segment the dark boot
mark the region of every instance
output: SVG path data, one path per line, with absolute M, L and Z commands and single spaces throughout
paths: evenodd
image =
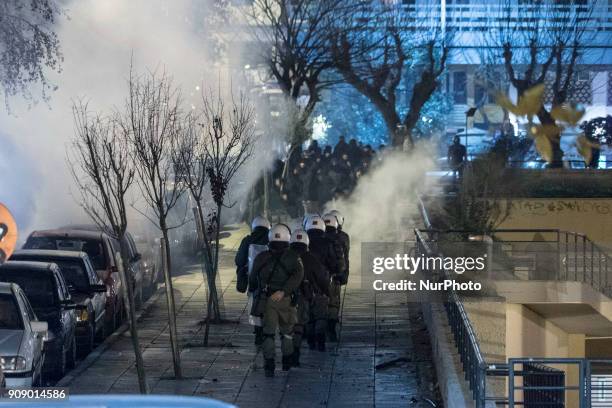
M 322 334 L 317 335 L 317 349 L 322 352 L 326 351 L 326 337 L 325 333 L 320 333 Z
M 288 355 L 290 356 L 283 356 L 282 359 L 282 370 L 285 371 L 289 371 L 292 365 L 293 355 Z
M 268 377 L 274 377 L 275 363 L 274 359 L 266 359 L 264 363 L 265 376 Z
M 294 349 L 294 352 L 292 356 L 292 363 L 293 367 L 300 367 L 300 350 L 298 349 Z
M 328 320 L 328 333 L 329 341 L 332 342 L 337 342 L 338 340 L 336 330 L 337 321 L 335 320 Z
M 262 345 L 264 339 L 263 332 L 263 327 L 257 326 L 256 325 L 254 330 L 255 334 L 255 345 L 259 346 Z

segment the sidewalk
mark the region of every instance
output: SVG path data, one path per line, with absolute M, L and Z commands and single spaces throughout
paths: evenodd
M 253 336 L 245 308 L 245 295 L 235 291 L 233 257 L 246 228 L 234 229 L 223 242 L 220 277 L 224 293 L 225 324 L 211 326 L 209 348 L 202 347 L 203 328 L 200 324 L 205 306 L 205 289 L 199 264 L 187 269 L 173 279 L 178 316 L 177 321 L 182 350 L 183 380 L 173 380 L 165 295 L 162 289 L 147 302 L 139 321 L 139 333 L 151 394 L 180 394 L 210 397 L 245 407 L 396 407 L 400 406 L 432 407 L 421 398 L 436 395 L 433 385 L 435 381 L 427 333 L 419 310 L 406 304 L 405 295 L 377 295 L 360 289 L 357 284 L 350 282 L 344 299 L 343 320 L 338 347 L 330 343 L 326 353 L 311 351 L 304 345 L 302 353 L 302 366 L 287 373 L 278 370 L 275 378 L 264 378 L 261 356 L 253 344 Z M 137 393 L 138 386 L 129 333 L 125 331 L 109 338 L 62 380 L 58 386 L 69 387 L 72 394 L 98 393 Z M 280 361 L 280 349 L 277 354 Z

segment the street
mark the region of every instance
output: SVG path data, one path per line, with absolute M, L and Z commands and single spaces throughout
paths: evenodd
M 302 366 L 287 373 L 279 371 L 275 379 L 264 378 L 261 355 L 253 344 L 252 327 L 248 325 L 245 296 L 235 290 L 235 273 L 232 260 L 240 239 L 248 231 L 246 227 L 234 230 L 222 241 L 221 274 L 225 323 L 211 326 L 210 347 L 202 347 L 202 318 L 206 296 L 199 265 L 192 265 L 174 275 L 178 330 L 181 341 L 184 379 L 173 379 L 165 299 L 162 288 L 144 306 L 138 325 L 141 345 L 151 393 L 191 395 L 209 397 L 236 404 L 241 407 L 307 407 L 318 406 L 341 407 L 394 407 L 403 405 L 431 407 L 424 397 L 436 401 L 435 377 L 428 337 L 422 318 L 417 307 L 408 307 L 403 293 L 377 295 L 360 289 L 355 280 L 349 282 L 344 299 L 340 340 L 337 348 L 330 343 L 327 352 L 310 351 L 304 344 Z M 128 333 L 124 326 L 122 335 L 113 335 L 56 385 L 69 388 L 72 394 L 97 393 L 135 393 L 139 387 Z M 353 276 L 358 278 L 356 269 Z

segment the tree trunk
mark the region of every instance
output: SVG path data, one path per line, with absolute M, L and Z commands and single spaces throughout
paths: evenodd
M 563 168 L 563 157 L 564 153 L 560 146 L 561 138 L 560 133 L 557 137 L 549 138 L 552 146 L 552 161 L 548 164 L 552 168 Z M 557 125 L 555 120 L 546 109 L 542 106 L 539 111 L 537 115 L 540 122 L 543 126 L 550 125 Z
M 172 350 L 174 371 L 176 380 L 182 378 L 180 354 L 177 333 L 175 302 L 171 274 L 171 261 L 170 246 L 168 236 L 168 229 L 163 219 L 160 223 L 163 237 L 162 240 L 162 264 L 164 275 L 166 290 L 170 336 L 170 341 Z
M 198 200 L 196 200 L 196 209 L 195 207 L 196 216 L 199 220 L 199 229 L 198 233 L 201 239 L 203 246 L 202 248 L 204 253 L 202 265 L 203 277 L 206 281 L 208 289 L 206 324 L 207 325 L 205 331 L 207 334 L 208 328 L 210 309 L 209 304 L 217 305 L 216 308 L 219 309 L 219 302 L 215 279 L 213 257 L 209 242 L 208 237 L 204 228 L 205 224 L 203 212 L 202 208 Z
M 222 206 L 217 204 L 216 228 L 215 229 L 215 249 L 213 268 L 213 278 L 212 283 L 216 294 L 217 292 L 216 283 L 216 279 L 218 274 L 219 266 L 219 247 L 221 223 L 221 218 Z M 214 321 L 218 322 L 221 321 L 221 312 L 219 306 L 219 301 L 215 302 L 212 302 Z
M 125 303 L 127 306 L 128 320 L 132 344 L 134 351 L 139 385 L 140 393 L 143 394 L 147 394 L 148 390 L 144 365 L 141 349 L 140 349 L 138 333 L 136 325 L 136 315 L 134 297 L 134 292 L 132 286 L 133 281 L 127 272 L 131 266 L 128 257 L 128 250 L 126 245 L 125 236 L 122 236 L 120 240 L 122 267 L 120 271 L 122 280 L 124 283 L 124 295 Z

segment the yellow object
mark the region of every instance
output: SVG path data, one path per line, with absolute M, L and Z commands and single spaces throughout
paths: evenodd
M 549 138 L 545 135 L 535 134 L 535 145 L 537 150 L 541 157 L 549 163 L 553 161 L 553 149 L 552 144 Z
M 544 84 L 539 84 L 525 91 L 522 96 L 520 96 L 516 105 L 515 106 L 506 95 L 500 93 L 497 97 L 497 102 L 501 107 L 518 116 L 534 115 L 539 112 L 542 106 L 544 92 L 545 88 Z
M 0 264 L 7 260 L 13 253 L 17 241 L 18 233 L 16 222 L 7 207 L 0 202 Z
M 585 109 L 578 109 L 575 105 L 564 103 L 565 104 L 558 105 L 552 108 L 551 112 L 551 116 L 556 120 L 562 122 L 567 123 L 574 126 L 581 120 L 585 113 Z
M 599 144 L 590 141 L 583 133 L 576 138 L 576 146 L 579 153 L 584 159 L 586 165 L 590 164 L 592 160 L 592 148 L 599 148 Z

